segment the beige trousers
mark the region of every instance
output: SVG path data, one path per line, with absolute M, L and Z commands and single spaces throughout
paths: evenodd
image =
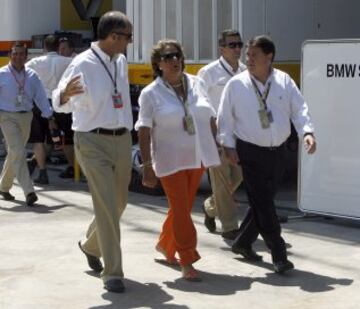
M 218 217 L 221 222 L 223 232 L 227 232 L 233 230 L 238 229 L 238 221 L 235 200 L 234 202 L 233 194 L 241 183 L 242 181 L 242 172 L 240 166 L 234 166 L 230 164 L 223 151 L 221 151 L 220 157 L 221 161 L 221 165 L 209 169 L 212 191 L 212 196 L 211 196 L 205 200 L 204 205 L 206 213 L 211 217 Z
M 35 191 L 29 173 L 26 161 L 26 151 L 25 146 L 28 140 L 30 132 L 32 118 L 33 116 L 32 112 L 21 113 L 0 111 L 0 124 L 7 146 L 7 154 L 0 177 L 0 191 L 7 192 L 11 189 L 15 176 L 17 179 L 19 184 L 23 190 L 25 196 L 30 193 Z
M 122 260 L 122 256 L 120 244 L 120 226 L 119 221 L 127 203 L 128 193 L 128 187 L 131 176 L 131 134 L 128 132 L 120 136 L 104 135 L 92 133 L 80 132 L 75 132 L 74 141 L 75 155 L 87 179 L 92 199 L 95 217 L 91 223 L 86 234 L 86 240 L 82 242 L 83 249 L 88 253 L 97 257 L 102 257 L 104 262 L 104 268 L 101 274 L 101 278 L 105 281 L 110 279 L 123 277 Z

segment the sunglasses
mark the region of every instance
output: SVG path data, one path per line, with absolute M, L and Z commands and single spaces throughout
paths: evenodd
M 160 56 L 161 60 L 165 61 L 178 60 L 182 58 L 182 54 L 179 52 L 171 52 L 173 53 L 169 53 L 161 55 Z
M 128 39 L 126 40 L 132 40 L 133 36 L 133 35 L 132 33 L 128 33 L 113 31 L 115 34 L 124 36 Z
M 229 49 L 234 49 L 238 47 L 238 48 L 242 48 L 244 44 L 244 43 L 240 41 L 238 42 L 231 42 L 224 46 L 231 48 Z

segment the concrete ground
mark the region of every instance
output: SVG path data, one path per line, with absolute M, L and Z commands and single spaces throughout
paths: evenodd
M 209 233 L 203 225 L 202 202 L 209 192 L 200 191 L 192 214 L 198 233 L 198 250 L 203 258 L 194 265 L 201 271 L 203 281 L 199 283 L 183 282 L 179 269 L 167 267 L 153 262 L 158 255 L 154 248 L 167 208 L 164 196 L 159 197 L 130 193 L 129 203 L 121 222 L 126 294 L 115 294 L 106 292 L 100 279 L 88 269 L 84 255 L 78 250 L 77 241 L 81 239 L 92 217 L 91 199 L 85 183 L 74 184 L 71 180 L 63 180 L 57 177 L 58 170 L 51 168 L 51 185 L 36 188 L 39 196 L 37 207 L 25 207 L 23 194 L 16 184 L 10 192 L 16 196 L 16 201 L 10 202 L 0 200 L 0 308 L 48 309 L 63 308 L 157 308 L 165 309 L 186 308 L 277 308 L 318 308 L 359 308 L 360 298 L 360 227 L 359 223 L 337 219 L 328 221 L 322 218 L 294 219 L 283 225 L 283 234 L 289 246 L 289 256 L 297 269 L 282 276 L 273 273 L 270 256 L 261 239 L 257 241 L 255 249 L 265 257 L 262 263 L 247 263 L 230 251 L 229 244 L 223 241 L 220 235 Z M 295 203 L 296 191 L 292 188 L 285 188 L 279 194 L 277 202 L 281 214 L 299 215 Z M 240 218 L 247 203 L 242 191 L 235 196 L 240 200 L 239 214 Z

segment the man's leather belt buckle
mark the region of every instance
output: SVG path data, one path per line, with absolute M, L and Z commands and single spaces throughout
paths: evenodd
M 90 131 L 91 132 L 93 133 L 107 135 L 120 136 L 127 132 L 127 128 L 110 129 L 100 128 L 96 128 Z

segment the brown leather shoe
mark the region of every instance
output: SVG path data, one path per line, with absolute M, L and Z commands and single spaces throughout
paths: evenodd
M 101 262 L 99 258 L 89 254 L 83 250 L 82 246 L 81 245 L 81 240 L 80 242 L 79 240 L 78 245 L 80 249 L 84 254 L 86 256 L 89 267 L 97 273 L 100 273 L 103 269 L 102 263 Z
M 108 279 L 104 284 L 104 289 L 105 289 L 110 292 L 118 293 L 122 293 L 125 291 L 125 287 L 122 280 L 120 279 Z
M 209 216 L 206 211 L 205 208 L 204 204 L 202 207 L 202 209 L 205 216 L 204 219 L 204 224 L 206 228 L 207 228 L 209 232 L 214 233 L 216 230 L 216 225 L 215 218 Z

